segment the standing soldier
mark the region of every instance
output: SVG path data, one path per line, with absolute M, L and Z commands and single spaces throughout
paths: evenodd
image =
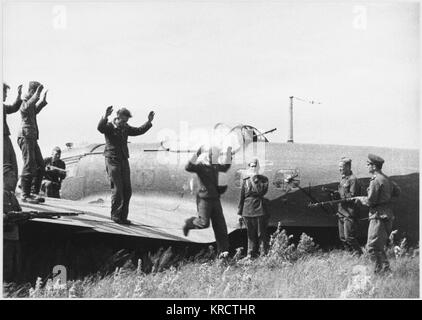
M 18 136 L 18 144 L 22 152 L 23 162 L 23 168 L 21 176 L 21 182 L 22 194 L 21 198 L 22 202 L 37 203 L 44 202 L 44 198 L 40 197 L 39 195 L 44 169 L 44 161 L 38 144 L 39 132 L 37 122 L 37 115 L 47 104 L 46 98 L 47 96 L 47 90 L 45 92 L 42 100 L 37 104 L 44 86 L 37 81 L 31 81 L 29 84 L 28 93 L 24 98 L 20 110 L 22 120 L 21 127 Z
M 392 209 L 391 202 L 392 197 L 398 197 L 401 189 L 382 172 L 382 168 L 384 161 L 381 157 L 369 153 L 367 164 L 369 173 L 373 175 L 370 181 L 367 197 L 361 197 L 361 202 L 369 207 L 369 223 L 367 245 L 367 250 L 371 258 L 375 263 L 374 273 L 390 271 L 389 263 L 386 255 L 385 248 L 391 232 L 394 218 L 394 214 Z
M 338 209 L 337 213 L 338 219 L 338 223 L 339 237 L 345 249 L 358 254 L 362 254 L 362 250 L 357 240 L 359 209 L 357 204 L 353 201 L 343 202 L 338 204 Z M 339 163 L 339 171 L 341 175 L 341 179 L 338 188 L 338 194 L 342 200 L 343 199 L 358 196 L 360 195 L 360 186 L 357 178 L 353 173 L 351 169 L 351 159 L 343 157 Z
M 229 246 L 227 227 L 220 200 L 220 193 L 222 193 L 218 185 L 218 178 L 219 172 L 227 172 L 231 166 L 231 156 L 232 150 L 230 146 L 227 150 L 225 164 L 218 164 L 219 150 L 210 148 L 208 152 L 203 152 L 202 146 L 191 158 L 185 168 L 187 172 L 197 173 L 199 180 L 199 189 L 197 195 L 197 206 L 198 216 L 187 219 L 183 228 L 184 235 L 187 236 L 190 229 L 204 229 L 209 227 L 211 221 L 217 244 L 217 248 L 222 258 L 228 256 Z
M 18 88 L 18 95 L 13 105 L 8 105 L 4 104 L 7 97 L 7 92 L 10 88 L 7 84 L 3 83 L 3 177 L 4 181 L 3 184 L 4 190 L 15 192 L 16 187 L 18 179 L 18 168 L 17 164 L 16 155 L 12 144 L 10 138 L 10 131 L 7 122 L 6 118 L 8 114 L 14 113 L 18 111 L 22 103 L 21 97 L 22 89 L 22 84 Z
M 250 172 L 243 180 L 240 199 L 238 209 L 238 215 L 243 217 L 247 229 L 248 245 L 248 258 L 256 258 L 259 254 L 259 249 L 261 248 L 261 253 L 266 254 L 268 250 L 268 238 L 267 233 L 268 219 L 268 215 L 264 197 L 268 190 L 268 178 L 262 175 L 259 175 L 259 161 L 256 159 L 249 163 Z
M 13 192 L 4 189 L 3 192 L 3 279 L 5 283 L 18 281 L 22 267 L 22 250 L 20 241 L 19 227 L 17 223 L 9 221 L 9 218 L 18 216 L 20 211 L 22 210 Z
M 61 155 L 61 150 L 59 147 L 55 147 L 52 151 L 52 156 L 44 159 L 45 169 L 44 179 L 42 183 L 42 188 L 45 192 L 48 197 L 60 198 L 60 194 L 61 184 L 64 179 L 65 179 L 66 175 L 66 166 L 64 162 L 60 159 Z
M 155 113 L 151 111 L 148 116 L 148 121 L 138 128 L 130 126 L 127 122 L 132 116 L 128 109 L 122 108 L 117 111 L 117 117 L 111 122 L 107 121 L 113 110 L 113 106 L 109 106 L 106 110 L 105 116 L 102 117 L 97 127 L 98 131 L 104 134 L 106 142 L 104 153 L 106 165 L 106 170 L 110 178 L 112 191 L 111 206 L 111 219 L 117 223 L 122 224 L 128 224 L 132 223 L 128 219 L 129 204 L 132 193 L 131 183 L 130 178 L 129 155 L 127 143 L 128 136 L 136 136 L 144 134 L 151 128 Z

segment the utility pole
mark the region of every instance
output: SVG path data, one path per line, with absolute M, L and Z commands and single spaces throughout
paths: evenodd
M 289 126 L 289 137 L 287 141 L 288 143 L 292 143 L 294 142 L 293 137 L 293 100 L 294 96 L 289 96 L 290 100 L 289 117 L 290 121 Z
M 294 142 L 293 137 L 293 99 L 295 99 L 312 104 L 321 104 L 321 102 L 319 102 L 312 100 L 311 101 L 303 99 L 298 97 L 292 96 L 290 96 L 289 118 L 289 136 L 287 141 L 288 143 L 292 143 Z

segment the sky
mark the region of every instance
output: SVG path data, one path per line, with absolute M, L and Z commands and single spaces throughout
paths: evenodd
M 11 86 L 7 103 L 13 102 L 18 84 L 23 84 L 25 93 L 30 80 L 41 81 L 48 90 L 48 104 L 38 117 L 41 150 L 46 154 L 56 145 L 63 147 L 66 142 L 83 143 L 105 141 L 95 127 L 108 106 L 129 108 L 132 112 L 131 124 L 137 126 L 145 122 L 149 111 L 154 110 L 156 114 L 153 128 L 143 136 L 131 140 L 135 142 L 153 142 L 158 140 L 163 130 L 173 130 L 177 136 L 181 126 L 212 128 L 215 123 L 248 124 L 263 130 L 278 129 L 267 137 L 273 142 L 285 142 L 288 137 L 288 119 L 289 95 L 321 102 L 315 105 L 294 99 L 294 141 L 300 143 L 355 145 L 419 148 L 420 46 L 419 5 L 415 2 L 334 2 L 232 1 L 217 1 L 63 2 L 3 2 L 3 80 Z M 8 118 L 16 151 L 16 136 L 20 122 L 20 114 L 12 114 Z

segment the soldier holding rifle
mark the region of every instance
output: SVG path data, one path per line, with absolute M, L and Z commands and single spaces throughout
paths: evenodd
M 5 283 L 14 282 L 19 282 L 21 279 L 21 272 L 25 256 L 22 252 L 22 242 L 19 226 L 29 220 L 38 218 L 49 219 L 56 219 L 65 216 L 76 216 L 80 213 L 72 212 L 53 212 L 27 211 L 23 211 L 14 193 L 4 189 L 3 192 L 3 278 Z
M 4 189 L 3 192 L 3 279 L 5 283 L 12 282 L 16 282 L 19 280 L 19 276 L 22 266 L 22 249 L 20 237 L 19 227 L 14 218 L 18 217 L 21 210 L 19 203 L 15 196 L 14 192 Z M 13 216 L 10 212 L 14 212 Z
M 359 199 L 363 204 L 369 206 L 369 221 L 367 245 L 367 250 L 371 258 L 375 263 L 374 273 L 378 273 L 391 271 L 385 250 L 386 245 L 390 234 L 392 230 L 392 226 L 394 219 L 394 215 L 391 203 L 392 198 L 400 196 L 400 188 L 383 173 L 382 170 L 384 159 L 374 154 L 369 154 L 367 162 L 368 171 L 373 175 L 368 189 L 368 196 Z
M 357 241 L 358 222 L 359 214 L 359 208 L 355 202 L 356 201 L 340 201 L 338 204 L 337 214 L 338 218 L 338 227 L 339 237 L 345 249 L 358 254 L 362 254 L 362 250 Z M 341 175 L 341 179 L 338 187 L 338 191 L 332 192 L 332 195 L 336 196 L 342 200 L 361 195 L 360 194 L 360 187 L 358 179 L 353 173 L 351 169 L 351 159 L 343 157 L 339 163 L 339 171 Z

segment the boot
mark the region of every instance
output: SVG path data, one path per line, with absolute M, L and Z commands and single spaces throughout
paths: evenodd
M 31 192 L 31 181 L 32 181 L 31 177 L 26 176 L 22 176 L 21 179 L 21 186 L 22 192 L 21 197 L 21 201 L 25 203 L 38 204 L 39 204 L 39 201 L 37 200 L 32 196 L 31 195 L 30 190 Z
M 43 203 L 45 202 L 45 198 L 40 196 L 38 195 L 40 194 L 36 194 L 32 193 L 31 196 L 32 197 L 38 201 L 39 203 Z
M 183 227 L 183 232 L 184 236 L 187 236 L 189 232 L 189 230 L 194 228 L 193 223 L 192 223 L 195 218 L 196 217 L 192 217 L 190 218 L 185 220 L 185 225 Z
M 115 216 L 111 216 L 111 220 L 119 224 L 121 224 L 122 221 L 119 217 Z
M 39 204 L 40 202 L 32 196 L 30 194 L 29 196 L 24 194 L 22 194 L 21 197 L 21 201 L 25 203 L 35 204 Z

